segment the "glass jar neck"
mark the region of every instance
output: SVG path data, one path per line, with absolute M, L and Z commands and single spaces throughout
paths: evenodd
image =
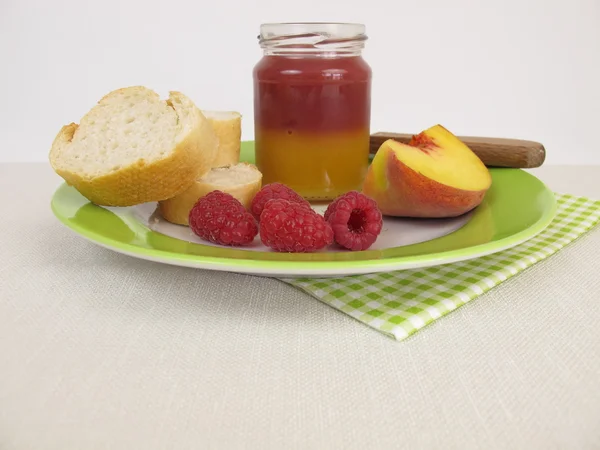
M 270 56 L 313 57 L 321 57 L 326 58 L 337 57 L 360 56 L 367 38 L 364 25 L 358 24 L 334 23 L 283 23 L 281 24 L 262 24 L 259 39 L 259 43 L 265 55 Z

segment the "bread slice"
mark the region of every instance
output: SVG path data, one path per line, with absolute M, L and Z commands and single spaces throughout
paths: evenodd
M 241 114 L 234 111 L 214 111 L 202 110 L 202 112 L 211 124 L 215 133 L 219 140 L 219 144 L 216 158 L 213 162 L 213 167 L 221 167 L 238 163 L 240 158 L 241 132 Z
M 176 224 L 189 225 L 188 219 L 189 213 L 197 200 L 212 191 L 217 190 L 228 193 L 239 200 L 249 210 L 253 198 L 262 186 L 262 174 L 254 165 L 247 163 L 239 163 L 229 166 L 214 168 L 183 193 L 173 198 L 159 202 L 159 210 L 162 216 L 168 221 Z
M 128 206 L 170 198 L 186 190 L 199 178 L 209 171 L 216 155 L 218 140 L 209 122 L 189 98 L 178 92 L 171 92 L 167 101 L 161 101 L 157 93 L 144 87 L 134 86 L 113 91 L 102 98 L 81 120 L 79 125 L 73 123 L 63 126 L 53 142 L 49 156 L 51 166 L 68 184 L 73 186 L 84 196 L 95 204 L 110 206 Z

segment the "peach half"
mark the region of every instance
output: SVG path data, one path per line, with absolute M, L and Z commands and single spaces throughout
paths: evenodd
M 409 143 L 405 144 L 389 139 L 380 146 L 368 170 L 362 189 L 363 193 L 376 201 L 382 213 L 388 216 L 429 218 L 442 218 L 459 216 L 471 210 L 480 204 L 491 185 L 491 176 L 488 169 L 473 151 L 449 131 L 440 125 L 436 125 L 413 137 Z

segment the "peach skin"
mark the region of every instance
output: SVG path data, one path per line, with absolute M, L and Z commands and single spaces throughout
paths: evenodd
M 454 135 L 440 125 L 436 125 L 413 137 L 408 145 L 390 139 L 384 142 L 377 152 L 370 166 L 363 184 L 363 193 L 376 201 L 382 213 L 389 216 L 432 218 L 442 218 L 459 216 L 471 210 L 480 204 L 491 185 L 491 177 L 488 169 L 474 153 Z

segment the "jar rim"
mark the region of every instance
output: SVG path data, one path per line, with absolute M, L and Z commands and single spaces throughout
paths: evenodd
M 286 22 L 276 23 L 261 23 L 258 39 L 260 46 L 265 49 L 284 48 L 304 48 L 306 52 L 311 46 L 314 50 L 332 48 L 342 49 L 346 47 L 356 49 L 362 48 L 367 38 L 365 25 L 360 23 L 342 22 Z
M 272 22 L 270 23 L 264 23 L 260 25 L 260 34 L 259 38 L 264 39 L 280 36 L 286 36 L 302 34 L 317 33 L 327 35 L 336 38 L 350 38 L 365 35 L 366 28 L 364 24 L 347 22 L 282 22 L 280 23 Z

